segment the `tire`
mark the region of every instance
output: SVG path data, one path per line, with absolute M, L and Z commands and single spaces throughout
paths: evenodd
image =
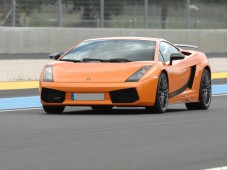
M 106 106 L 100 105 L 102 106 L 91 106 L 92 109 L 97 110 L 110 110 L 114 107 L 112 106 Z
M 47 113 L 62 113 L 64 111 L 65 107 L 66 106 L 47 106 L 43 105 L 43 110 Z
M 211 87 L 211 77 L 209 71 L 205 69 L 203 72 L 200 84 L 199 97 L 199 102 L 191 103 L 185 103 L 186 106 L 188 110 L 207 110 L 209 108 L 211 101 L 212 90 Z
M 159 78 L 158 84 L 156 92 L 156 98 L 155 103 L 153 107 L 146 107 L 146 110 L 149 112 L 159 113 L 163 113 L 167 110 L 168 104 L 168 81 L 167 77 L 165 73 L 161 73 L 160 77 Z

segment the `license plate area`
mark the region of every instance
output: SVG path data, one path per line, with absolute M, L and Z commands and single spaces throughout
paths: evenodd
M 100 101 L 104 100 L 104 93 L 71 93 L 71 98 L 72 100 L 87 101 Z

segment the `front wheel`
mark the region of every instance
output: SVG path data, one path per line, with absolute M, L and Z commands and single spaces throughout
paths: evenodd
M 167 77 L 165 73 L 161 73 L 158 83 L 158 86 L 156 92 L 156 98 L 155 105 L 152 107 L 146 107 L 146 110 L 150 112 L 151 111 L 152 111 L 156 113 L 163 113 L 167 110 L 168 102 L 168 82 Z
M 62 113 L 64 111 L 65 107 L 66 106 L 47 106 L 43 105 L 43 110 L 47 113 Z
M 203 72 L 200 84 L 199 97 L 199 102 L 191 103 L 185 103 L 186 106 L 188 110 L 205 110 L 209 108 L 211 101 L 211 77 L 209 71 L 205 69 Z

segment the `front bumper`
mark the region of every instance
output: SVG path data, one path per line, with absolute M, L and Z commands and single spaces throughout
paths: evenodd
M 52 105 L 76 106 L 82 106 L 101 105 L 124 106 L 150 106 L 154 105 L 155 101 L 156 91 L 158 79 L 156 78 L 151 78 L 146 80 L 138 82 L 111 83 L 66 83 L 44 82 L 40 82 L 40 86 L 41 102 L 44 105 Z M 104 100 L 73 100 L 71 95 L 75 93 L 82 93 L 80 94 L 87 93 L 104 93 Z

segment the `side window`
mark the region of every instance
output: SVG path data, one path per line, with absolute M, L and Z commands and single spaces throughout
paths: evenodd
M 178 53 L 179 52 L 178 49 L 171 45 L 165 42 L 160 42 L 160 51 L 163 57 L 166 62 L 170 61 L 170 55 L 173 53 Z
M 170 45 L 172 49 L 174 52 L 175 53 L 179 53 L 179 50 L 175 47 L 171 45 Z

